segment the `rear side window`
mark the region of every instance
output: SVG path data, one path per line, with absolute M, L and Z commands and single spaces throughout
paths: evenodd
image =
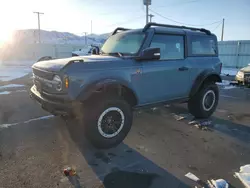
M 191 55 L 216 55 L 217 53 L 217 43 L 215 38 L 211 36 L 192 36 L 190 37 L 191 45 L 190 43 L 191 51 Z

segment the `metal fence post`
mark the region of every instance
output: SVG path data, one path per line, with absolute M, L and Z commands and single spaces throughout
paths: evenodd
M 239 52 L 240 54 L 239 48 L 240 50 L 240 43 L 241 45 L 240 41 L 237 42 L 237 46 L 236 57 L 237 55 L 236 60 L 236 68 L 239 68 L 239 54 L 240 56 Z
M 54 45 L 55 57 L 55 58 L 59 58 L 58 57 L 57 45 Z

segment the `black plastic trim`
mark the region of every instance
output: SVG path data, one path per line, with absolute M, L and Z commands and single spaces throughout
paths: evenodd
M 113 31 L 112 35 L 114 35 L 119 31 L 126 31 L 131 29 L 119 27 L 117 28 Z
M 156 26 L 165 27 L 172 28 L 187 29 L 196 31 L 200 31 L 206 33 L 207 35 L 211 35 L 211 32 L 210 31 L 203 28 L 198 28 L 190 27 L 182 26 L 174 25 L 162 24 L 151 22 L 147 24 L 146 24 L 144 28 L 143 27 L 143 32 L 144 32 L 152 26 Z
M 222 80 L 219 74 L 215 72 L 214 71 L 209 69 L 210 70 L 206 70 L 204 71 L 198 76 L 193 84 L 190 94 L 190 97 L 192 97 L 199 89 L 202 85 L 205 79 L 209 77 L 210 76 L 216 76 L 218 79 L 217 83 L 218 82 L 222 82 Z

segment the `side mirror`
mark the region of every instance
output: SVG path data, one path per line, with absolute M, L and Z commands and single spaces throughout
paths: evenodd
M 148 48 L 144 49 L 141 53 L 141 55 L 136 59 L 139 60 L 159 60 L 160 58 L 160 48 Z
M 91 51 L 93 52 L 90 54 L 94 55 L 98 55 L 99 53 L 99 47 L 97 46 L 93 46 Z
M 92 51 L 92 55 L 96 55 L 97 53 L 97 52 L 96 48 L 93 48 Z

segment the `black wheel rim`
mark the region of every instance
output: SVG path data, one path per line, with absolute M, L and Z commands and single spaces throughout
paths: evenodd
M 124 125 L 124 115 L 122 111 L 119 108 L 115 107 L 111 107 L 107 109 L 106 109 L 100 116 L 98 120 L 98 128 L 99 132 L 103 137 L 107 138 L 111 138 L 117 135 L 122 129 Z

